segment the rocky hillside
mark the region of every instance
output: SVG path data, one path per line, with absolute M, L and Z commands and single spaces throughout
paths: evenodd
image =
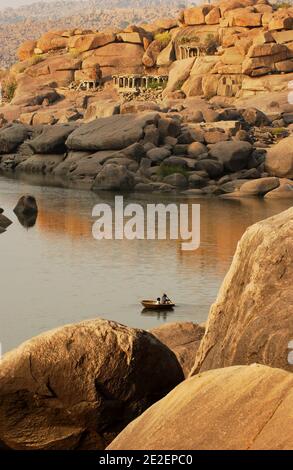
M 225 0 L 217 5 L 207 5 L 183 10 L 177 18 L 164 18 L 154 22 L 103 31 L 74 29 L 47 32 L 37 39 L 23 43 L 18 50 L 19 62 L 13 65 L 3 82 L 4 92 L 11 102 L 1 108 L 0 124 L 3 128 L 0 133 L 0 168 L 4 171 L 47 173 L 60 178 L 63 185 L 83 185 L 93 190 L 182 191 L 195 195 L 219 195 L 223 197 L 292 197 L 293 160 L 292 145 L 293 105 L 288 103 L 288 82 L 293 80 L 293 8 L 276 9 L 264 0 Z M 114 74 L 149 78 L 150 88 L 130 91 L 115 88 L 112 78 Z M 100 81 L 99 89 L 83 91 L 75 88 L 85 80 Z M 156 85 L 154 76 L 164 76 L 168 79 L 165 87 Z M 198 57 L 182 58 L 191 48 Z M 12 125 L 6 123 L 14 120 L 19 121 Z
M 63 0 L 56 2 L 39 2 L 17 8 L 7 8 L 0 11 L 0 40 L 1 44 L 0 57 L 0 67 L 10 67 L 16 60 L 16 50 L 23 41 L 38 38 L 45 31 L 54 29 L 91 28 L 102 30 L 109 27 L 122 28 L 129 24 L 147 21 L 152 22 L 160 16 L 169 15 L 176 15 L 179 5 L 185 5 L 185 0 L 173 0 L 169 2 L 165 0 L 154 1 L 136 0 L 125 1 L 121 0 L 111 0 L 107 1 L 89 0 L 78 1 L 74 0 Z
M 102 76 L 104 82 L 111 81 L 113 74 L 129 74 L 170 75 L 164 97 L 176 92 L 179 97 L 202 96 L 210 99 L 215 96 L 226 98 L 240 98 L 252 96 L 259 92 L 266 91 L 270 92 L 286 90 L 288 83 L 293 77 L 293 8 L 281 8 L 276 10 L 265 0 L 225 0 L 217 5 L 207 5 L 183 10 L 177 18 L 167 18 L 122 29 L 113 28 L 98 32 L 94 29 L 75 28 L 50 31 L 44 34 L 39 39 L 23 42 L 18 51 L 19 62 L 11 68 L 11 80 L 15 82 L 16 92 L 11 104 L 26 107 L 42 103 L 45 97 L 43 90 L 55 90 L 61 87 L 67 87 L 72 82 Z M 188 48 L 198 52 L 199 56 L 182 59 L 188 52 Z

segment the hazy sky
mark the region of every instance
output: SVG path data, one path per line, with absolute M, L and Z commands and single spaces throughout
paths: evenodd
M 46 1 L 44 0 L 0 0 L 0 10 L 1 8 L 10 7 L 17 7 L 26 4 L 30 4 L 39 1 Z M 48 1 L 55 1 L 53 0 L 45 0 Z

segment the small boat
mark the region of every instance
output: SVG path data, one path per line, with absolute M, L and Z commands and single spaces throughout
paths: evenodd
M 153 300 L 142 300 L 141 303 L 146 309 L 161 310 L 171 309 L 171 308 L 175 307 L 175 304 L 170 301 L 170 302 L 162 304 L 163 303 L 158 304 L 157 301 Z

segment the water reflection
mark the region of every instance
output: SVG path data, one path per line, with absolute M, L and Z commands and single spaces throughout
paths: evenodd
M 35 226 L 38 215 L 37 213 L 28 215 L 23 213 L 15 213 L 20 224 L 25 228 L 31 228 Z

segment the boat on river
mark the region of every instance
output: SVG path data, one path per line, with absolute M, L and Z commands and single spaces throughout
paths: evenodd
M 142 300 L 141 303 L 142 304 L 144 308 L 151 310 L 166 310 L 175 307 L 175 303 L 174 303 L 171 301 L 164 303 L 157 303 L 157 301 L 155 300 Z

